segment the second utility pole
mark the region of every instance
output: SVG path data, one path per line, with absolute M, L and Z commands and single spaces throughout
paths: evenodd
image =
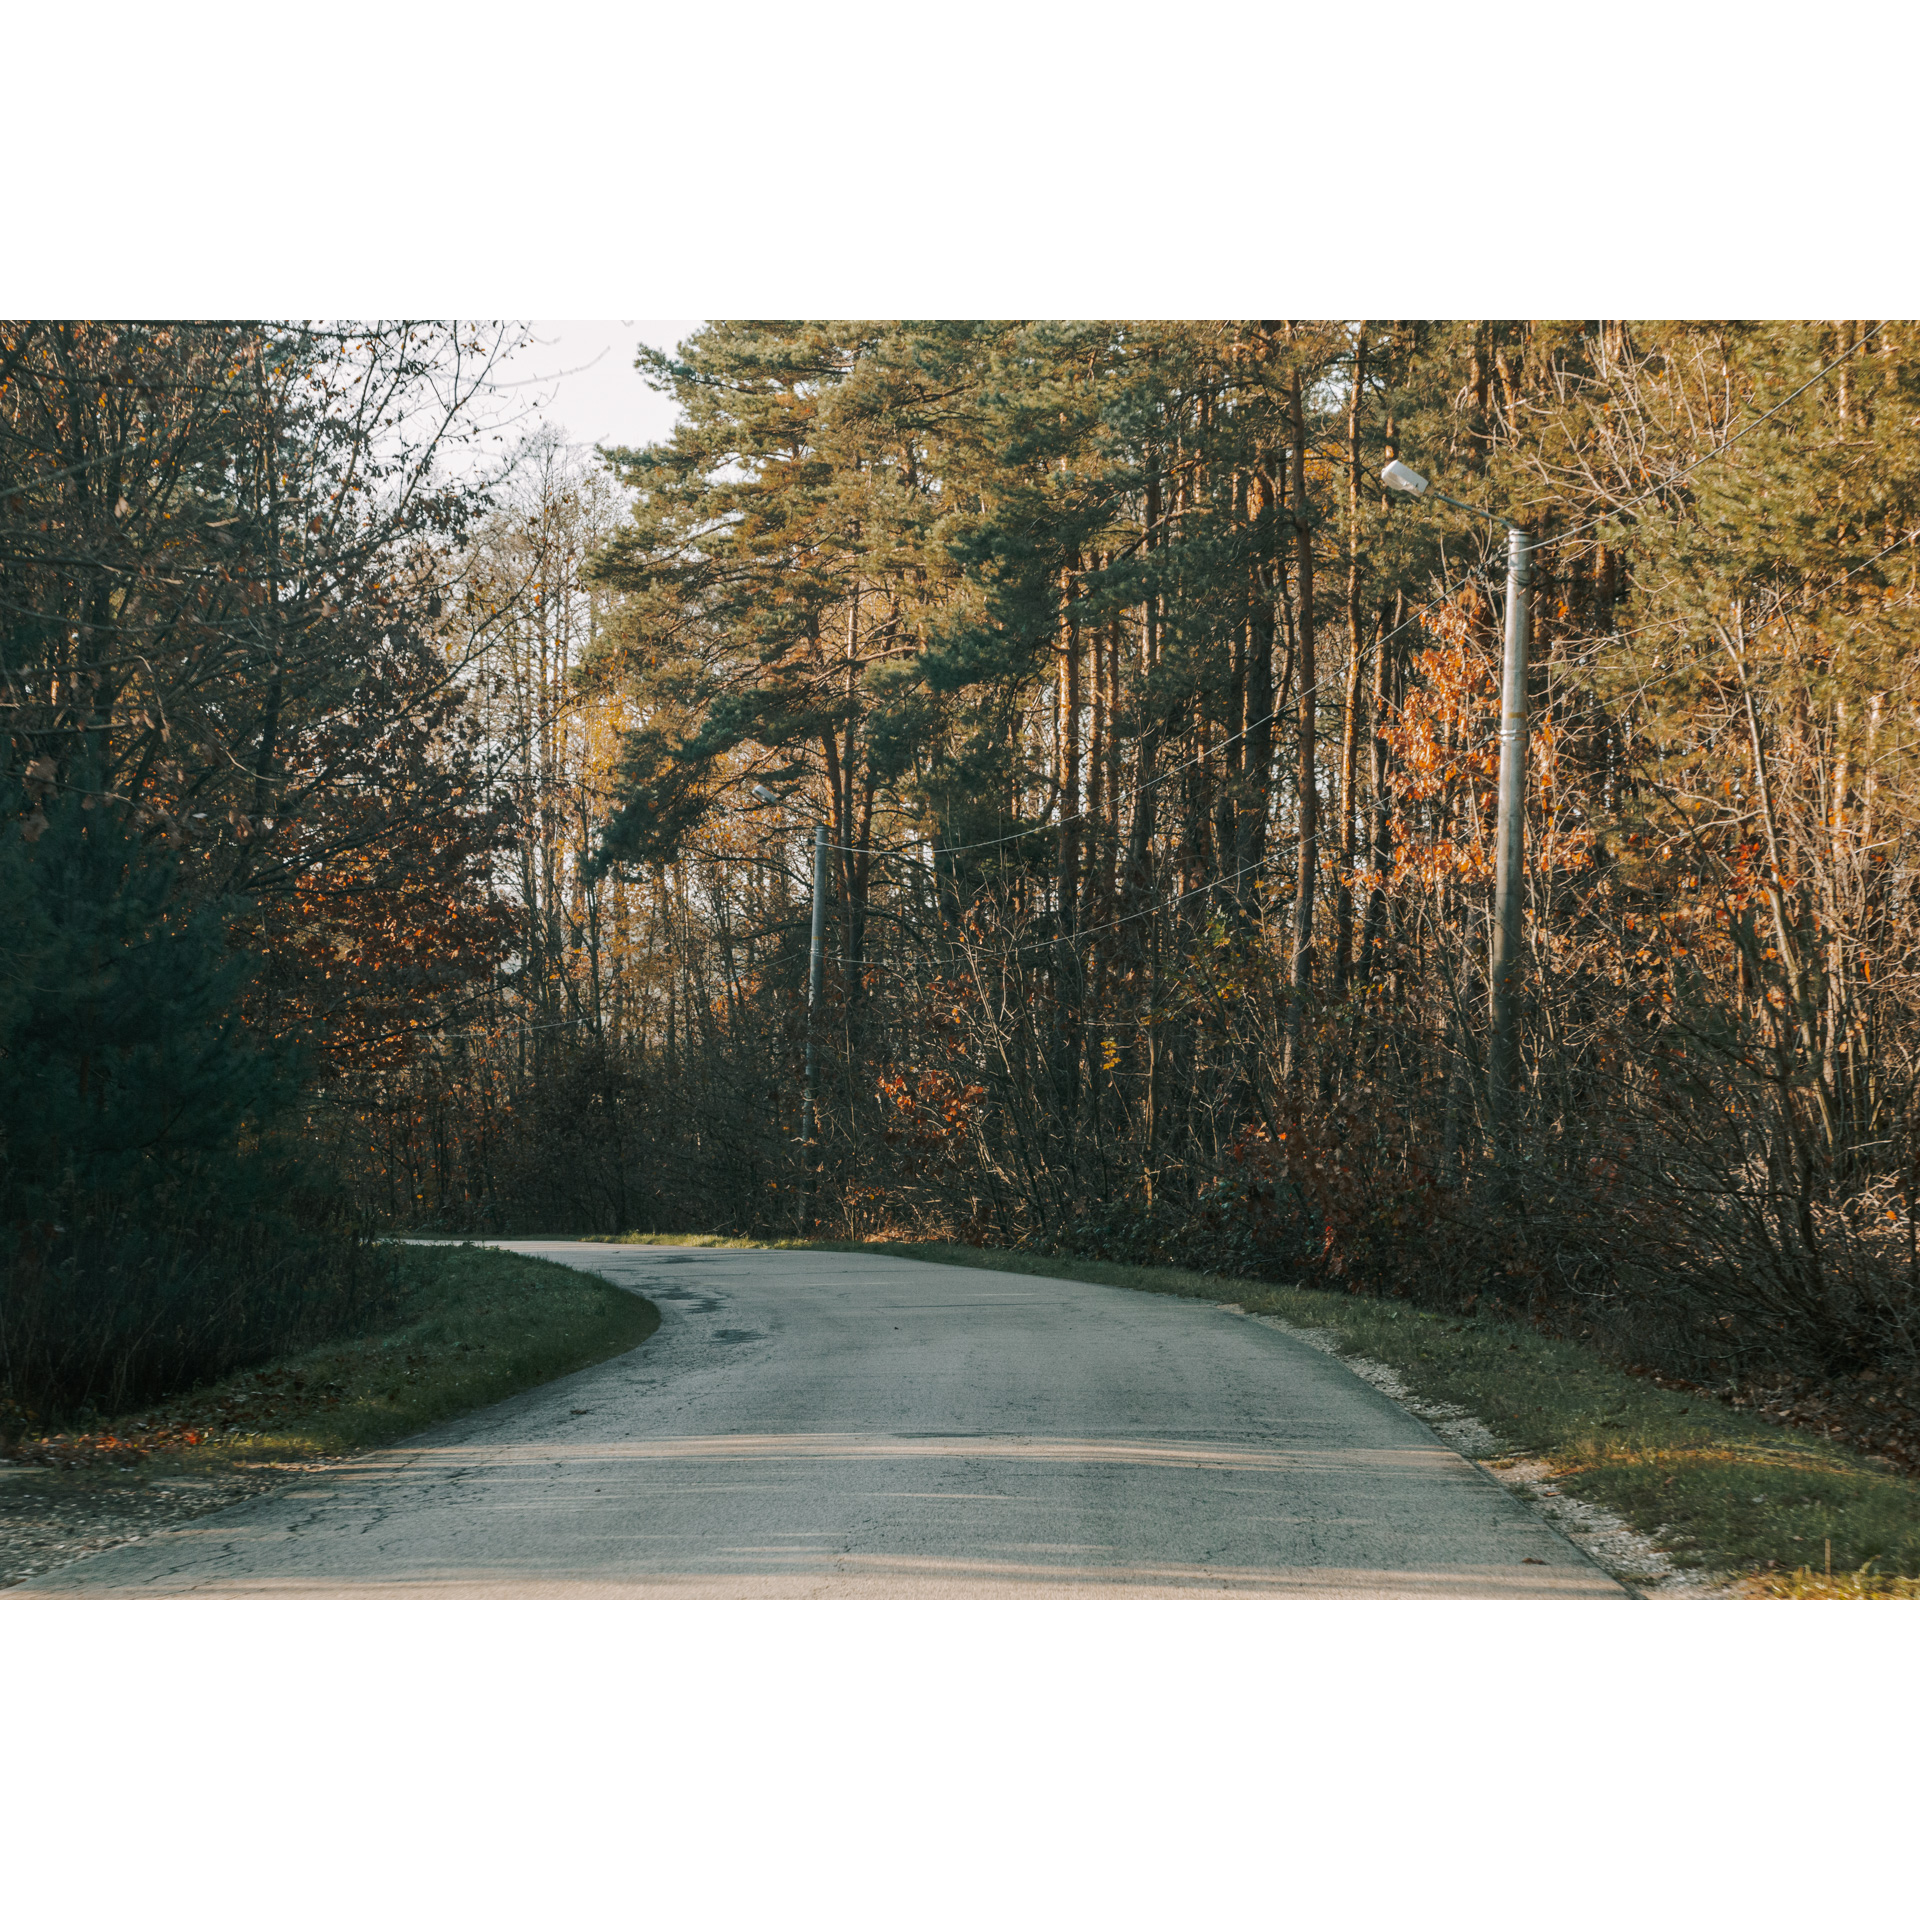
M 803 1097 L 801 1139 L 805 1184 L 801 1229 L 804 1234 L 813 1231 L 818 1165 L 817 1140 L 817 1104 L 818 1066 L 815 1037 L 815 1018 L 823 987 L 825 908 L 828 873 L 828 831 L 824 823 L 815 829 L 810 965 L 805 1052 L 805 1089 Z

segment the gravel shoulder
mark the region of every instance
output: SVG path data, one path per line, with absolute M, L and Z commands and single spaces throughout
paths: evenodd
M 301 1465 L 184 1467 L 168 1461 L 154 1467 L 85 1466 L 64 1468 L 0 1463 L 0 1590 L 61 1569 L 86 1558 L 191 1523 L 228 1506 L 274 1491 L 331 1463 L 318 1461 Z
M 1511 1449 L 1467 1409 L 1423 1398 L 1388 1364 L 1343 1352 L 1341 1340 L 1323 1329 L 1300 1326 L 1275 1316 L 1247 1315 L 1268 1322 L 1341 1361 L 1355 1375 L 1410 1412 L 1529 1507 L 1543 1521 L 1633 1593 L 1648 1599 L 1705 1599 L 1729 1597 L 1734 1590 L 1696 1568 L 1681 1566 L 1651 1537 L 1637 1530 L 1618 1514 L 1556 1486 L 1554 1470 L 1542 1459 Z M 1246 1309 L 1229 1304 L 1223 1310 L 1244 1314 Z
M 455 1415 L 486 1407 L 640 1345 L 660 1324 L 652 1304 L 584 1272 L 487 1248 L 454 1245 L 408 1251 L 408 1311 L 398 1323 L 240 1372 L 145 1410 L 68 1431 L 28 1434 L 0 1462 L 0 1590 L 61 1573 L 80 1560 L 189 1527 L 237 1503 L 322 1484 L 335 1469 Z

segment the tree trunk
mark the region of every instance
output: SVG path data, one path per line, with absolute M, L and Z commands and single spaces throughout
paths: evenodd
M 1398 643 L 1395 637 L 1404 622 L 1404 593 L 1396 593 L 1390 622 L 1375 648 L 1370 713 L 1371 878 L 1358 973 L 1362 985 L 1371 979 L 1375 953 L 1380 952 L 1384 936 L 1387 899 L 1385 882 L 1392 855 L 1388 749 L 1384 731 L 1389 703 L 1394 694 L 1393 677 L 1389 670 L 1390 652 Z
M 1056 1091 L 1063 1115 L 1070 1116 L 1076 1108 L 1079 1076 L 1080 968 L 1076 944 L 1083 824 L 1081 817 L 1081 731 L 1082 663 L 1077 604 L 1077 555 L 1070 555 L 1063 580 L 1063 628 L 1058 680 L 1059 808 L 1056 968 Z
M 1355 846 L 1358 700 L 1363 649 L 1361 599 L 1360 527 L 1361 502 L 1359 424 L 1367 367 L 1366 321 L 1359 322 L 1346 430 L 1349 464 L 1347 609 L 1349 649 L 1344 687 L 1339 795 L 1340 813 L 1337 891 L 1335 901 L 1334 993 L 1340 999 L 1347 994 L 1352 968 L 1353 908 L 1352 888 Z
M 1251 478 L 1250 507 L 1255 553 L 1250 584 L 1246 695 L 1247 731 L 1244 747 L 1243 779 L 1248 794 L 1239 849 L 1239 864 L 1252 869 L 1265 863 L 1271 788 L 1273 717 L 1276 701 L 1273 671 L 1273 654 L 1276 619 L 1275 599 L 1282 573 L 1272 552 L 1277 540 L 1278 505 L 1272 470 L 1272 448 L 1264 450 Z M 1248 897 L 1258 901 L 1258 873 L 1249 873 Z
M 1297 799 L 1298 851 L 1290 976 L 1282 1075 L 1291 1084 L 1300 1069 L 1304 1051 L 1303 1017 L 1310 976 L 1313 904 L 1318 852 L 1318 821 L 1315 738 L 1317 692 L 1313 598 L 1314 578 L 1306 468 L 1306 430 L 1300 373 L 1297 363 L 1291 377 L 1293 521 L 1297 578 L 1297 680 L 1299 685 Z

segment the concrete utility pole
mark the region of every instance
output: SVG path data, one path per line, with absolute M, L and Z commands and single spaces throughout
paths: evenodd
M 805 1050 L 805 1088 L 803 1097 L 801 1142 L 806 1181 L 801 1230 L 810 1233 L 813 1227 L 817 1171 L 816 1119 L 818 1066 L 815 1037 L 815 1018 L 823 987 L 825 911 L 828 876 L 828 829 L 824 824 L 817 826 L 815 838 L 809 985 Z
M 1504 1162 L 1511 1150 L 1514 1096 L 1518 1065 L 1517 995 L 1522 945 L 1525 780 L 1528 737 L 1527 689 L 1531 536 L 1511 520 L 1435 491 L 1432 497 L 1507 528 L 1507 565 L 1496 833 L 1496 897 L 1490 973 L 1492 1037 L 1489 1053 L 1488 1090 L 1496 1153 Z M 1396 459 L 1384 467 L 1381 478 L 1387 487 L 1417 497 L 1429 491 L 1429 481 Z
M 1512 1147 L 1513 1096 L 1518 1070 L 1518 1036 L 1515 1009 L 1522 949 L 1524 817 L 1528 729 L 1527 684 L 1529 637 L 1530 540 L 1525 530 L 1508 522 L 1508 557 L 1502 680 L 1496 847 L 1496 898 L 1491 967 L 1492 1035 L 1488 1092 L 1498 1151 L 1505 1155 Z

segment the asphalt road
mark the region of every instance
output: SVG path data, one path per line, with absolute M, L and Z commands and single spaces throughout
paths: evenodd
M 659 1303 L 663 1325 L 640 1349 L 303 1483 L 21 1584 L 7 1597 L 1286 1597 L 1624 1598 L 1624 1590 L 1478 1469 L 1331 1358 L 1270 1327 L 1198 1302 L 870 1255 L 504 1243 L 603 1274 Z

